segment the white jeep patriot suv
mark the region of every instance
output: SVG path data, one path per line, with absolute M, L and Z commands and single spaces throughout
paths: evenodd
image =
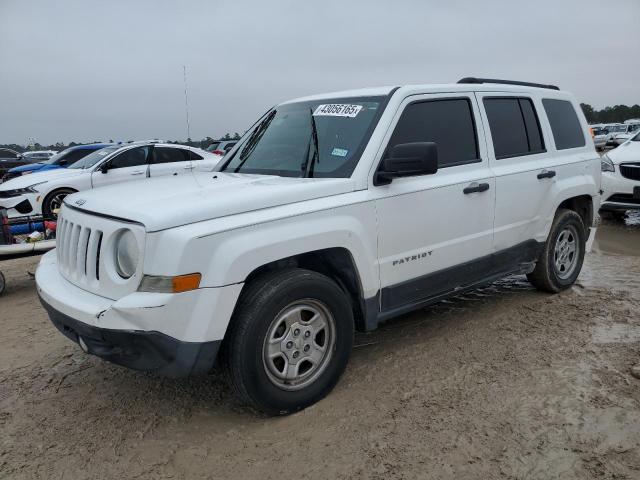
M 67 196 L 59 216 L 57 249 L 43 257 L 36 274 L 39 297 L 56 327 L 85 351 L 124 366 L 174 376 L 203 374 L 219 362 L 241 400 L 268 414 L 284 414 L 304 408 L 330 393 L 347 365 L 355 330 L 374 330 L 380 322 L 511 274 L 525 274 L 537 288 L 554 293 L 572 286 L 581 269 L 588 235 L 594 231 L 594 218 L 599 207 L 601 165 L 579 106 L 573 97 L 554 86 L 467 77 L 456 84 L 374 88 L 313 96 L 290 101 L 272 108 L 253 125 L 213 172 L 116 185 Z

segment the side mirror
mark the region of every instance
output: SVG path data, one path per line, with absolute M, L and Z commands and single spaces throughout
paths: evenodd
M 108 162 L 106 162 L 101 165 L 100 166 L 99 168 L 102 174 L 106 174 L 108 172 L 109 168 Z
M 393 178 L 412 176 L 433 174 L 437 172 L 438 166 L 437 144 L 433 142 L 415 142 L 411 143 L 399 144 L 393 147 L 388 158 L 383 159 L 379 170 L 376 174 L 374 180 L 374 185 L 383 185 L 391 183 Z

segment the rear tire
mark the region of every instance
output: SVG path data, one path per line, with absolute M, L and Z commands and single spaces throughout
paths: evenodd
M 552 293 L 556 293 L 571 287 L 575 282 L 580 272 L 584 259 L 586 240 L 586 229 L 580 216 L 572 210 L 561 209 L 556 214 L 548 237 L 541 255 L 533 272 L 527 275 L 528 279 L 537 289 Z
M 341 288 L 328 277 L 312 271 L 300 269 L 290 269 L 262 275 L 246 286 L 238 302 L 221 350 L 221 363 L 236 394 L 244 404 L 270 415 L 285 415 L 302 409 L 322 399 L 333 389 L 346 367 L 353 344 L 354 324 L 350 301 Z

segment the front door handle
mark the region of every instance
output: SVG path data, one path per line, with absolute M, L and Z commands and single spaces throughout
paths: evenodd
M 487 191 L 490 187 L 491 186 L 487 183 L 481 183 L 473 182 L 463 189 L 463 193 L 466 194 L 481 192 Z
M 538 179 L 552 178 L 556 176 L 556 172 L 552 170 L 547 170 L 545 169 L 541 171 L 543 172 L 538 173 L 537 176 Z

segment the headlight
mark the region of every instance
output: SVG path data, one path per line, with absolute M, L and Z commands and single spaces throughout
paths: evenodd
M 13 197 L 18 196 L 29 193 L 39 193 L 34 187 L 45 183 L 47 182 L 40 182 L 26 187 L 15 189 L 10 190 L 6 190 L 3 192 L 6 197 Z
M 116 241 L 115 248 L 116 268 L 117 272 L 122 278 L 127 279 L 131 278 L 136 271 L 139 259 L 139 251 L 137 242 L 132 230 L 124 230 L 119 235 Z
M 601 157 L 601 171 L 604 172 L 615 172 L 615 168 L 613 163 L 609 157 L 606 154 Z

